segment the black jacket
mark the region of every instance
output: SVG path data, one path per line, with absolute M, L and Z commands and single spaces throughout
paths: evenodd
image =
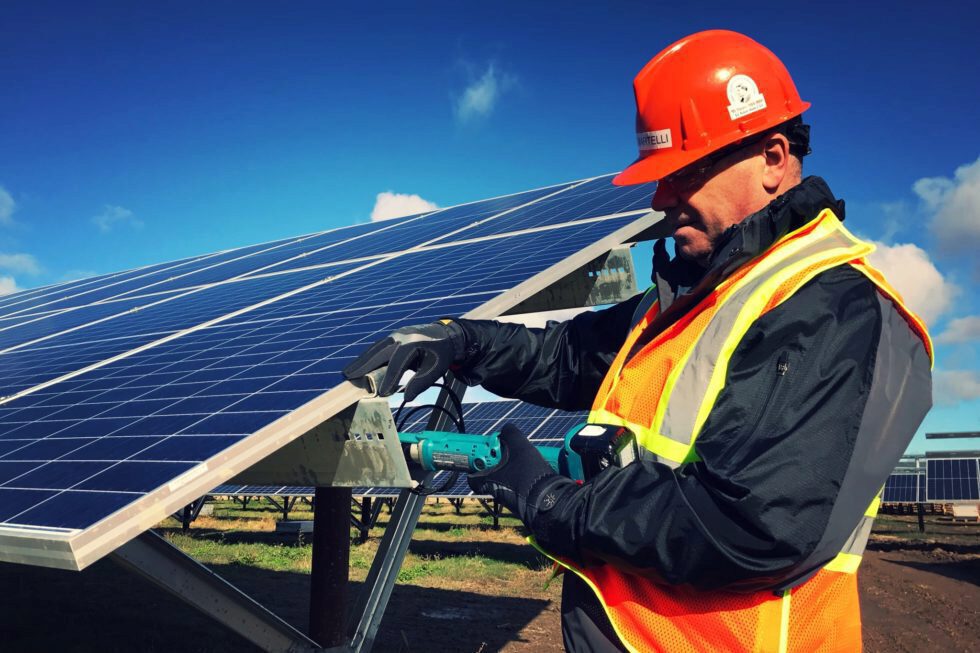
M 606 562 L 668 583 L 742 591 L 793 586 L 813 573 L 837 554 L 904 450 L 931 404 L 930 363 L 920 340 L 865 276 L 846 265 L 823 272 L 751 327 L 732 356 L 725 385 L 694 446 L 701 461 L 674 468 L 646 461 L 606 471 L 582 487 L 564 478 L 546 488 L 560 499 L 553 509 L 537 513 L 528 527 L 545 550 L 579 563 Z M 488 321 L 462 321 L 472 355 L 458 375 L 499 395 L 564 409 L 589 409 L 602 380 L 631 327 L 641 295 L 616 306 L 537 329 Z M 843 219 L 843 208 L 820 178 L 811 177 L 726 233 L 706 269 L 677 259 L 669 261 L 662 241 L 655 246 L 654 275 L 662 306 L 678 317 L 739 266 L 767 249 L 778 238 L 812 220 L 827 206 Z M 597 619 L 593 596 L 576 578 L 566 580 L 565 628 L 591 629 L 593 624 L 568 623 L 568 619 Z M 600 610 L 596 627 L 616 642 Z

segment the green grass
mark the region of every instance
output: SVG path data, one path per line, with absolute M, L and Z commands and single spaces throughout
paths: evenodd
M 497 582 L 511 578 L 521 570 L 523 566 L 479 555 L 466 555 L 462 556 L 436 557 L 417 557 L 406 561 L 398 575 L 398 583 L 414 583 L 423 579 L 448 579 L 461 578 L 480 579 Z
M 245 565 L 273 571 L 309 571 L 312 558 L 312 549 L 310 545 L 290 546 L 279 543 L 274 544 L 258 543 L 228 543 L 218 539 L 200 539 L 191 535 L 170 532 L 167 537 L 174 545 L 199 561 L 211 565 L 219 565 L 232 564 Z
M 398 584 L 451 588 L 498 587 L 502 584 L 523 584 L 527 588 L 516 593 L 531 591 L 540 594 L 550 573 L 550 564 L 524 542 L 525 534 L 519 520 L 508 515 L 500 517 L 501 528 L 497 532 L 491 529 L 493 520 L 477 502 L 467 502 L 459 515 L 450 504 L 429 502 L 424 509 L 409 552 L 398 575 Z M 187 533 L 181 532 L 179 523 L 171 518 L 160 525 L 166 537 L 176 546 L 205 565 L 240 565 L 271 571 L 309 573 L 312 560 L 311 539 L 303 541 L 275 534 L 275 522 L 281 518 L 281 511 L 266 502 L 252 500 L 244 510 L 239 502 L 217 501 L 211 516 L 198 518 Z M 358 531 L 351 529 L 350 576 L 353 581 L 363 580 L 371 566 L 384 528 L 390 516 L 384 511 L 367 541 L 362 543 L 356 542 Z M 311 519 L 310 506 L 297 503 L 297 509 L 290 511 L 290 519 Z

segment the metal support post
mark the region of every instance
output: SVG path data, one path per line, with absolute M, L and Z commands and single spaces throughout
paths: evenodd
M 199 515 L 208 497 L 206 495 L 186 506 L 181 510 L 181 523 L 183 532 L 188 532 L 190 525 Z
M 314 510 L 314 532 L 312 552 L 311 586 L 309 619 L 310 627 L 310 637 L 325 647 L 344 645 L 349 571 L 351 499 L 351 488 L 333 487 L 317 487 L 315 491 Z
M 363 497 L 361 503 L 361 518 L 360 541 L 363 542 L 368 539 L 370 529 L 373 525 L 372 516 L 372 501 L 371 497 Z
M 426 497 L 410 490 L 403 490 L 396 501 L 391 517 L 354 610 L 349 628 L 350 638 L 350 650 L 354 653 L 367 653 L 371 650 L 385 609 L 426 499 Z M 451 420 L 442 410 L 434 410 L 427 426 L 427 430 L 444 430 L 449 427 Z M 437 405 L 452 411 L 450 393 L 445 389 L 440 392 Z M 454 379 L 450 379 L 448 385 L 457 397 L 462 397 L 466 386 Z M 423 484 L 430 482 L 436 474 L 430 472 L 421 479 Z
M 313 641 L 220 577 L 172 545 L 168 541 L 151 531 L 146 531 L 111 554 L 113 560 L 130 570 L 147 578 L 155 584 L 202 611 L 264 650 L 279 653 L 311 653 L 321 650 Z
M 274 497 L 270 496 L 265 497 L 275 508 L 281 512 L 285 512 L 284 506 L 277 502 Z M 283 499 L 285 499 L 287 502 L 289 497 Z
M 495 499 L 488 500 L 482 498 L 478 498 L 479 502 L 492 518 L 494 530 L 499 530 L 499 518 L 501 511 L 500 507 Z

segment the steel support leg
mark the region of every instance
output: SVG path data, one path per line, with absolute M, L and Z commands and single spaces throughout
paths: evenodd
M 501 508 L 495 499 L 486 500 L 488 499 L 479 498 L 478 501 L 491 517 L 493 522 L 492 528 L 495 530 L 499 530 L 499 517 L 501 512 Z
M 281 653 L 309 653 L 322 650 L 310 639 L 213 572 L 179 550 L 154 532 L 146 531 L 115 551 L 111 556 L 116 562 L 144 577 L 202 611 L 266 651 Z
M 372 648 L 382 618 L 424 504 L 427 497 L 404 489 L 399 495 L 365 583 L 352 612 L 352 620 L 349 626 L 350 640 L 350 650 L 354 653 L 368 653 Z M 427 426 L 427 430 L 446 430 L 451 421 L 443 411 L 434 410 Z M 451 399 L 445 388 L 438 397 L 437 404 L 450 410 Z M 461 398 L 466 388 L 463 384 L 453 379 L 448 386 Z M 422 480 L 423 484 L 431 481 L 435 474 L 428 474 Z
M 371 497 L 363 497 L 361 501 L 361 516 L 360 521 L 361 525 L 359 541 L 363 542 L 367 540 L 369 536 L 369 529 L 373 526 L 372 515 L 372 501 Z
M 346 627 L 346 617 L 349 571 L 351 501 L 351 488 L 331 487 L 316 487 L 315 492 L 314 530 L 309 622 L 311 638 L 324 646 L 337 646 L 344 643 Z

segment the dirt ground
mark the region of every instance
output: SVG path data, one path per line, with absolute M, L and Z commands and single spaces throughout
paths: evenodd
M 938 550 L 867 550 L 860 574 L 860 592 L 865 648 L 868 653 L 972 653 L 980 651 L 980 553 L 964 554 Z M 432 606 L 419 612 L 434 628 L 419 628 L 408 603 L 399 602 L 389 614 L 381 632 L 382 651 L 452 651 L 480 653 L 559 653 L 563 651 L 557 602 L 535 607 L 520 597 L 489 597 L 475 595 L 437 607 L 429 601 L 435 597 L 417 597 Z M 512 628 L 522 624 L 515 637 Z
M 0 650 L 4 653 L 71 651 L 108 653 L 116 651 L 242 653 L 256 649 L 170 596 L 105 559 L 81 573 L 0 564 Z M 870 652 L 980 652 L 980 538 L 973 534 L 944 542 L 903 540 L 887 534 L 876 537 L 865 557 L 860 576 L 861 601 L 865 630 L 865 649 Z M 562 649 L 556 587 L 533 595 L 515 588 L 501 592 L 499 586 L 478 583 L 450 589 L 413 584 L 396 586 L 374 650 L 385 653 L 454 652 L 469 653 L 559 653 Z M 302 630 L 306 628 L 309 576 L 304 573 L 267 571 L 242 565 L 217 565 L 213 569 Z

